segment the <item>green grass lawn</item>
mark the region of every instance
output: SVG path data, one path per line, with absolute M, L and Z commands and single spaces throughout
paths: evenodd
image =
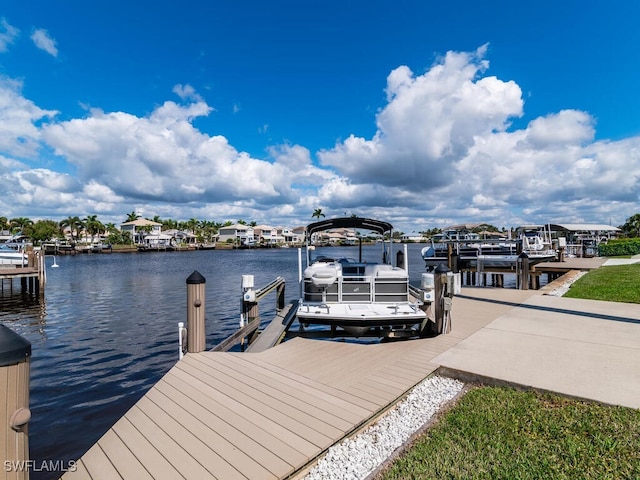
M 517 391 L 511 388 L 483 387 L 473 389 L 462 397 L 458 404 L 442 415 L 438 422 L 422 435 L 408 451 L 379 476 L 385 480 L 400 479 L 640 479 L 640 410 L 620 407 L 611 407 L 568 399 L 556 395 Z M 590 272 L 575 282 L 565 296 L 570 297 L 633 303 L 640 303 L 640 265 L 630 265 L 603 267 Z
M 601 267 L 586 274 L 572 284 L 569 290 L 564 296 L 574 298 L 581 298 L 630 303 L 640 303 L 640 264 Z
M 618 407 L 609 407 L 562 398 L 557 395 L 518 391 L 502 387 L 474 388 L 462 397 L 457 405 L 447 412 L 423 435 L 414 444 L 407 453 L 393 463 L 380 477 L 386 480 L 400 479 L 640 479 L 640 410 Z

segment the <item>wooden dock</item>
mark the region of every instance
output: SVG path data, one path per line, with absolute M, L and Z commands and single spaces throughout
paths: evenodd
M 14 279 L 20 279 L 21 287 L 23 291 L 27 291 L 31 293 L 39 293 L 41 289 L 46 283 L 46 271 L 43 252 L 38 251 L 29 251 L 26 265 L 22 266 L 4 265 L 0 265 L 0 288 L 4 290 L 6 288 L 13 289 L 13 283 Z
M 454 301 L 452 334 L 430 338 L 374 344 L 359 344 L 296 338 L 259 353 L 204 352 L 187 354 L 78 461 L 76 472 L 66 472 L 63 479 L 137 478 L 260 479 L 284 479 L 298 476 L 331 446 L 372 421 L 438 368 L 431 360 L 470 335 L 534 292 L 500 289 L 500 298 L 510 300 L 493 304 L 482 302 L 472 305 L 473 314 L 457 318 L 455 312 L 470 300 Z M 482 296 L 493 295 L 490 288 Z

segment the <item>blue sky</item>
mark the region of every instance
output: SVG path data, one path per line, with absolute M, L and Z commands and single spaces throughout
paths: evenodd
M 329 216 L 351 214 L 383 218 L 406 232 L 466 222 L 488 222 L 500 227 L 536 222 L 621 224 L 640 209 L 640 33 L 638 2 L 516 2 L 330 1 L 222 2 L 188 1 L 116 2 L 4 2 L 0 10 L 0 216 L 61 219 L 71 215 L 96 215 L 104 222 L 121 223 L 132 210 L 146 217 L 244 221 L 292 226 L 308 223 L 316 207 Z

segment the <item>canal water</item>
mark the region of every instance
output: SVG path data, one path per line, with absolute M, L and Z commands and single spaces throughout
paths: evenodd
M 206 278 L 206 312 L 207 348 L 211 348 L 238 328 L 241 294 L 241 275 L 253 274 L 258 288 L 281 276 L 286 279 L 286 301 L 298 298 L 298 249 L 213 250 L 180 252 L 90 254 L 55 257 L 58 268 L 51 268 L 54 258 L 46 257 L 48 279 L 43 300 L 34 295 L 22 293 L 18 281 L 11 290 L 5 284 L 0 296 L 0 321 L 31 342 L 31 399 L 32 420 L 29 427 L 30 455 L 38 471 L 31 471 L 31 479 L 59 478 L 61 471 L 47 471 L 47 465 L 63 466 L 81 456 L 150 388 L 176 363 L 178 356 L 177 322 L 186 321 L 186 278 L 196 270 Z M 424 266 L 419 252 L 424 245 L 408 244 L 408 258 L 412 283 L 419 283 Z M 315 253 L 358 258 L 358 247 L 331 247 Z M 380 261 L 381 245 L 363 246 L 363 260 Z M 275 297 L 269 296 L 259 310 L 266 321 L 274 315 Z

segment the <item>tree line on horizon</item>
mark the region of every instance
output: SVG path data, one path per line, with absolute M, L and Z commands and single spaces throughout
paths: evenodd
M 121 232 L 114 223 L 103 224 L 96 215 L 89 215 L 82 219 L 77 216 L 70 216 L 58 222 L 48 219 L 34 221 L 26 217 L 18 217 L 10 219 L 0 215 L 0 231 L 8 231 L 12 234 L 21 233 L 31 239 L 36 244 L 50 240 L 59 239 L 65 239 L 65 232 L 69 232 L 72 241 L 78 241 L 83 234 L 90 236 L 92 241 L 96 236 L 106 234 L 110 243 L 117 244 L 127 244 L 133 242 L 127 232 Z M 157 215 L 147 220 L 162 224 L 162 230 L 175 229 L 189 231 L 198 237 L 198 241 L 211 241 L 218 232 L 219 228 L 232 225 L 233 221 L 218 222 L 193 218 L 185 221 L 170 219 L 162 219 Z M 622 236 L 628 238 L 640 238 L 640 212 L 628 218 L 624 224 L 618 227 L 622 232 Z M 477 234 L 484 231 L 495 232 L 506 232 L 505 228 L 500 229 L 490 224 L 485 224 L 476 225 L 471 231 Z M 419 232 L 422 236 L 428 238 L 443 231 L 439 228 L 432 228 Z M 133 211 L 128 213 L 125 222 L 132 222 L 142 217 Z M 326 216 L 319 207 L 312 214 L 312 218 L 320 219 Z M 236 223 L 254 227 L 258 223 L 254 221 L 249 222 L 240 219 Z M 151 231 L 151 226 L 139 228 L 143 231 Z M 395 234 L 402 235 L 402 231 Z

